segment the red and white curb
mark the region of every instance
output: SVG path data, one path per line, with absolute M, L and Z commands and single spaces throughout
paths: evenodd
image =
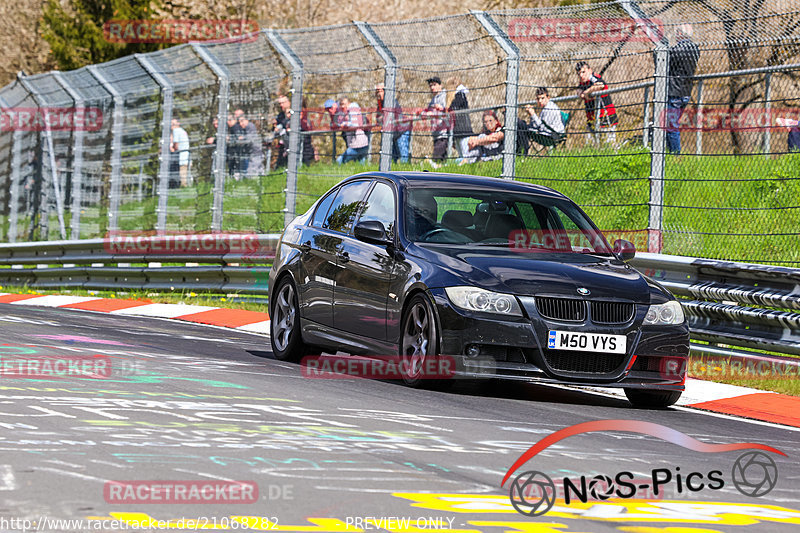
M 270 322 L 268 313 L 194 305 L 150 303 L 143 301 L 60 295 L 35 295 L 0 293 L 0 303 L 85 310 L 121 315 L 165 318 L 229 328 L 260 334 L 269 334 Z M 686 389 L 677 405 L 681 406 L 790 426 L 800 427 L 800 398 L 756 389 L 689 378 L 686 382 Z M 624 396 L 623 390 L 607 388 L 602 392 L 617 397 Z M 597 391 L 596 387 L 588 389 Z
M 269 316 L 267 313 L 196 305 L 152 303 L 144 301 L 61 295 L 37 295 L 0 293 L 0 303 L 19 305 L 53 307 L 101 312 L 117 315 L 152 317 L 172 319 L 229 328 L 254 333 L 269 334 L 270 328 Z

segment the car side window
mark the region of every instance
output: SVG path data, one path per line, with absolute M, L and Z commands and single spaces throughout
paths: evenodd
M 383 182 L 377 182 L 369 196 L 365 204 L 364 209 L 358 221 L 378 221 L 382 223 L 389 236 L 393 236 L 395 226 L 396 214 L 395 197 L 391 186 Z
M 330 208 L 331 204 L 337 195 L 338 191 L 337 189 L 326 196 L 318 205 L 314 214 L 312 221 L 311 226 L 316 227 L 322 227 L 323 222 L 325 219 Z
M 363 205 L 365 196 L 370 184 L 370 181 L 355 181 L 342 186 L 331 205 L 322 227 L 328 229 L 339 232 L 347 233 L 350 229 L 356 217 Z

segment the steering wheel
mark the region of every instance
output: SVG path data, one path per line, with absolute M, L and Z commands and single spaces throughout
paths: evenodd
M 438 234 L 441 233 L 451 231 L 446 228 L 435 228 L 431 230 L 430 230 L 420 237 L 420 240 L 427 240 L 428 238 Z

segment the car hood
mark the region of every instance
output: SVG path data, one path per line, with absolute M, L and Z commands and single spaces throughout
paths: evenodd
M 462 247 L 416 246 L 423 258 L 461 278 L 464 283 L 495 291 L 515 294 L 520 296 L 543 295 L 580 295 L 578 288 L 589 289 L 591 298 L 623 299 L 644 303 L 650 303 L 650 289 L 644 277 L 635 270 L 617 260 L 582 254 L 525 254 L 503 250 L 478 249 Z

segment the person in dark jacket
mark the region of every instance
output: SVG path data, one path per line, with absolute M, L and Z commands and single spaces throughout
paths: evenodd
M 678 124 L 682 114 L 689 102 L 692 89 L 693 79 L 700 53 L 698 47 L 691 38 L 693 32 L 691 24 L 680 24 L 676 30 L 676 43 L 669 48 L 667 114 L 666 141 L 669 152 L 680 155 L 681 147 L 681 138 Z
M 469 149 L 467 139 L 474 134 L 470 120 L 469 114 L 463 111 L 469 109 L 468 96 L 468 89 L 462 84 L 460 79 L 456 77 L 452 77 L 447 80 L 446 85 L 448 92 L 447 110 L 451 117 L 451 122 L 453 133 L 453 141 L 459 153 L 458 161 L 473 160 L 479 155 L 477 151 Z

